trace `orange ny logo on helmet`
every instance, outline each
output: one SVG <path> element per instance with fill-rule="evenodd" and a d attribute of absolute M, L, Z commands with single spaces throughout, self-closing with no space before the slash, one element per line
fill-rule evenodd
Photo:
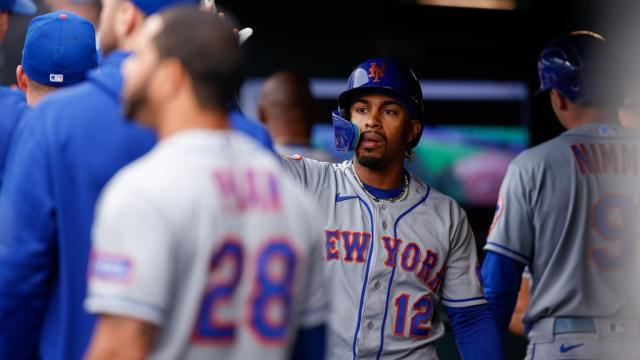
<path fill-rule="evenodd" d="M 368 77 L 374 77 L 373 82 L 380 82 L 379 77 L 384 77 L 385 65 L 384 63 L 380 63 L 380 67 L 377 63 L 371 63 L 369 70 L 369 73 Z"/>

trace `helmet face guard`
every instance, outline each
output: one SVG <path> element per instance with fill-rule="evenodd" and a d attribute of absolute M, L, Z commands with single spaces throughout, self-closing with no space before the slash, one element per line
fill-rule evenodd
<path fill-rule="evenodd" d="M 341 93 L 338 98 L 338 109 L 332 113 L 334 132 L 337 151 L 353 151 L 359 142 L 359 129 L 349 121 L 349 108 L 358 96 L 369 93 L 378 93 L 390 96 L 398 100 L 408 112 L 412 119 L 418 119 L 423 125 L 424 121 L 424 112 L 422 91 L 418 80 L 409 68 L 385 59 L 370 59 L 360 64 L 351 74 L 348 81 L 346 90 Z M 416 146 L 420 139 L 420 135 L 410 143 L 410 149 Z"/>
<path fill-rule="evenodd" d="M 342 117 L 338 111 L 333 111 L 332 114 L 333 125 L 335 140 L 335 146 L 338 151 L 346 152 L 355 150 L 359 140 L 360 133 L 357 127 L 350 121 Z"/>

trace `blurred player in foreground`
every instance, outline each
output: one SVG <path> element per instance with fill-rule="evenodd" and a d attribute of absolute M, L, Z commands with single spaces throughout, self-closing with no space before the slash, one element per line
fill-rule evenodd
<path fill-rule="evenodd" d="M 496 214 L 486 246 L 487 254 L 482 270 L 486 295 L 501 330 L 505 331 L 513 310 L 525 264 L 530 269 L 532 286 L 524 323 L 529 329 L 527 359 L 633 359 L 640 353 L 640 289 L 637 285 L 638 211 L 640 163 L 638 132 L 619 127 L 616 111 L 617 100 L 615 89 L 603 75 L 602 62 L 607 56 L 606 41 L 598 34 L 580 30 L 551 41 L 543 50 L 538 61 L 541 90 L 549 90 L 550 101 L 557 118 L 567 130 L 560 136 L 520 154 L 511 164 L 501 188 Z"/>
<path fill-rule="evenodd" d="M 106 55 L 98 68 L 88 73 L 86 80 L 74 86 L 51 93 L 22 117 L 19 131 L 13 137 L 10 160 L 6 166 L 0 202 L 0 268 L 12 268 L 10 272 L 0 272 L 0 354 L 0 358 L 15 359 L 37 346 L 42 359 L 75 360 L 84 356 L 95 320 L 81 307 L 86 291 L 86 276 L 90 247 L 91 227 L 96 199 L 103 186 L 122 167 L 148 151 L 155 142 L 155 134 L 129 121 L 122 114 L 120 99 L 121 78 L 119 65 L 130 54 L 131 46 L 146 16 L 171 6 L 190 4 L 197 8 L 198 0 L 103 0 L 99 33 L 101 46 Z"/>
<path fill-rule="evenodd" d="M 284 158 L 285 167 L 305 188 L 315 195 L 324 229 L 324 258 L 333 304 L 340 304 L 333 308 L 329 322 L 329 357 L 333 359 L 374 359 L 381 358 L 438 359 L 433 342 L 444 334 L 444 325 L 436 310 L 439 304 L 444 305 L 453 326 L 458 347 L 463 359 L 502 359 L 502 350 L 499 335 L 482 292 L 474 240 L 466 215 L 455 201 L 427 185 L 404 169 L 404 159 L 410 157 L 421 136 L 424 118 L 422 92 L 418 80 L 409 68 L 386 59 L 370 59 L 359 65 L 351 74 L 346 89 L 338 98 L 339 110 L 333 115 L 338 150 L 355 150 L 353 159 L 339 164 L 329 164 L 299 157 Z"/>
<path fill-rule="evenodd" d="M 137 358 L 174 359 L 281 359 L 286 358 L 297 334 L 306 359 L 322 357 L 324 319 L 327 308 L 323 278 L 320 234 L 313 229 L 314 218 L 310 201 L 290 179 L 282 176 L 279 162 L 257 142 L 229 128 L 227 105 L 239 81 L 240 50 L 235 33 L 214 14 L 185 8 L 170 10 L 147 20 L 135 54 L 123 66 L 125 81 L 124 96 L 127 115 L 156 130 L 160 140 L 153 150 L 118 173 L 108 185 L 99 203 L 94 231 L 94 246 L 89 269 L 90 281 L 87 310 L 100 315 L 87 359 Z M 314 347 L 306 340 L 317 340 Z"/>

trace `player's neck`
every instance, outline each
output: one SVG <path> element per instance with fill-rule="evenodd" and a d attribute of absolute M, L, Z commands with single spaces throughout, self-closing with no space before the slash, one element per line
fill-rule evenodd
<path fill-rule="evenodd" d="M 171 108 L 166 111 L 161 112 L 161 119 L 157 131 L 159 139 L 163 139 L 183 131 L 199 129 L 216 130 L 225 130 L 229 128 L 228 115 L 224 112 L 206 109 L 196 106 L 190 106 L 184 107 L 180 106 Z"/>
<path fill-rule="evenodd" d="M 365 184 L 376 188 L 385 190 L 392 189 L 396 189 L 402 186 L 404 177 L 403 176 L 404 166 L 403 161 L 390 163 L 386 168 L 379 170 L 373 170 L 362 165 L 354 157 L 353 166 L 358 178 Z"/>
<path fill-rule="evenodd" d="M 618 117 L 615 111 L 607 108 L 580 106 L 576 107 L 566 114 L 565 122 L 568 129 L 572 129 L 584 125 L 598 123 L 618 123 Z"/>

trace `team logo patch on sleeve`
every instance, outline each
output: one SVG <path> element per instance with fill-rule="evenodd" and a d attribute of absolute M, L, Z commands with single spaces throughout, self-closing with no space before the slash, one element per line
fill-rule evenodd
<path fill-rule="evenodd" d="M 494 229 L 503 213 L 504 207 L 504 200 L 502 196 L 499 196 L 493 220 L 489 230 L 489 234 Z"/>
<path fill-rule="evenodd" d="M 133 262 L 125 256 L 120 255 L 108 254 L 93 253 L 91 259 L 89 277 L 97 278 L 102 280 L 118 282 L 127 282 L 131 279 L 133 272 Z"/>

